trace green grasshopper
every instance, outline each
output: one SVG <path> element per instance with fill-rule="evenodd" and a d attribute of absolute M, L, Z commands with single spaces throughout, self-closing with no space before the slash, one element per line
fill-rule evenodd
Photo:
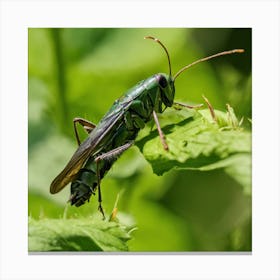
<path fill-rule="evenodd" d="M 160 44 L 167 56 L 169 67 L 169 74 L 159 73 L 139 82 L 118 99 L 114 103 L 98 124 L 98 126 L 82 118 L 77 118 L 73 119 L 75 135 L 79 146 L 66 166 L 58 176 L 51 182 L 50 191 L 53 195 L 63 189 L 67 184 L 71 182 L 71 195 L 69 200 L 71 205 L 80 206 L 90 199 L 91 195 L 98 191 L 98 200 L 99 204 L 98 209 L 105 218 L 102 203 L 101 189 L 100 185 L 102 179 L 112 166 L 115 161 L 122 153 L 133 145 L 139 131 L 144 128 L 145 124 L 152 119 L 154 119 L 164 150 L 168 151 L 168 146 L 158 120 L 157 113 L 163 113 L 166 108 L 174 105 L 192 108 L 194 107 L 174 102 L 175 88 L 174 84 L 177 77 L 187 69 L 196 64 L 216 57 L 236 53 L 241 53 L 245 51 L 241 49 L 237 49 L 221 52 L 198 60 L 182 68 L 172 78 L 171 71 L 171 66 L 169 54 L 166 48 L 160 40 L 151 36 L 146 36 L 145 39 L 151 39 Z M 77 123 L 81 124 L 89 135 L 81 144 L 76 125 Z"/>

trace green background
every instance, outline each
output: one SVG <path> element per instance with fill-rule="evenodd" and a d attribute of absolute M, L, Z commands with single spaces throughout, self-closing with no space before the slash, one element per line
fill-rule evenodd
<path fill-rule="evenodd" d="M 56 195 L 49 194 L 49 186 L 54 177 L 61 171 L 77 147 L 74 135 L 72 119 L 78 116 L 97 123 L 110 107 L 114 101 L 139 81 L 159 72 L 168 73 L 168 65 L 166 57 L 160 46 L 149 40 L 143 40 L 144 36 L 151 35 L 160 39 L 166 46 L 171 57 L 172 71 L 173 75 L 182 67 L 200 58 L 225 50 L 237 48 L 245 48 L 244 54 L 221 57 L 198 65 L 186 71 L 176 81 L 176 93 L 175 100 L 190 104 L 203 103 L 202 94 L 208 97 L 215 109 L 225 110 L 225 104 L 229 103 L 234 109 L 238 118 L 251 119 L 251 29 L 185 29 L 181 28 L 143 29 L 89 29 L 50 29 L 30 28 L 29 32 L 28 47 L 28 117 L 29 215 L 35 219 L 62 217 L 70 194 L 69 186 Z M 251 251 L 251 195 L 245 192 L 241 185 L 221 169 L 208 172 L 176 170 L 170 171 L 162 176 L 156 176 L 136 146 L 129 150 L 118 160 L 102 182 L 103 206 L 108 216 L 113 208 L 118 193 L 120 193 L 118 205 L 120 221 L 135 223 L 137 228 L 128 244 L 130 251 Z M 98 206 L 96 197 L 92 197 L 91 202 L 81 207 L 67 207 L 67 216 L 80 218 L 94 215 L 94 219 L 101 219 L 101 215 L 96 211 Z M 79 135 L 87 136 L 81 129 Z"/>

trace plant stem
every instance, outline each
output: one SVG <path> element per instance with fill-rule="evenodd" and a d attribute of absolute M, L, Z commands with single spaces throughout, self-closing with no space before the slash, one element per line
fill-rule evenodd
<path fill-rule="evenodd" d="M 56 66 L 56 73 L 57 71 L 56 79 L 57 93 L 58 101 L 58 112 L 60 112 L 60 118 L 59 124 L 60 122 L 60 127 L 64 132 L 65 128 L 65 123 L 68 119 L 67 100 L 66 94 L 67 90 L 66 89 L 67 87 L 65 75 L 65 64 L 62 47 L 61 33 L 61 29 L 59 28 L 54 28 L 50 29 L 54 47 L 54 58 Z"/>

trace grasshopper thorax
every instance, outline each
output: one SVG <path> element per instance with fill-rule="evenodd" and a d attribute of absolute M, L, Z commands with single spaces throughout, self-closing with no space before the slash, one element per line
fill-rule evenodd
<path fill-rule="evenodd" d="M 161 99 L 165 106 L 170 107 L 173 105 L 174 97 L 175 93 L 175 89 L 174 82 L 173 78 L 169 75 L 162 73 L 160 73 L 155 75 L 157 81 L 160 89 L 161 95 Z"/>

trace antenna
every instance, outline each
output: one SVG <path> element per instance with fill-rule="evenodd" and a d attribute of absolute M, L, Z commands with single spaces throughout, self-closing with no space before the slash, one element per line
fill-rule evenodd
<path fill-rule="evenodd" d="M 169 74 L 171 77 L 171 66 L 170 57 L 168 52 L 167 49 L 160 40 L 152 36 L 145 36 L 144 39 L 151 39 L 160 44 L 165 51 L 167 55 L 169 66 Z"/>
<path fill-rule="evenodd" d="M 233 50 L 225 51 L 209 56 L 198 60 L 188 65 L 187 65 L 181 69 L 174 75 L 173 80 L 175 81 L 176 78 L 183 72 L 187 69 L 201 62 L 209 60 L 213 58 L 225 55 L 227 55 L 235 53 L 243 53 L 244 51 L 244 49 L 235 49 Z"/>

